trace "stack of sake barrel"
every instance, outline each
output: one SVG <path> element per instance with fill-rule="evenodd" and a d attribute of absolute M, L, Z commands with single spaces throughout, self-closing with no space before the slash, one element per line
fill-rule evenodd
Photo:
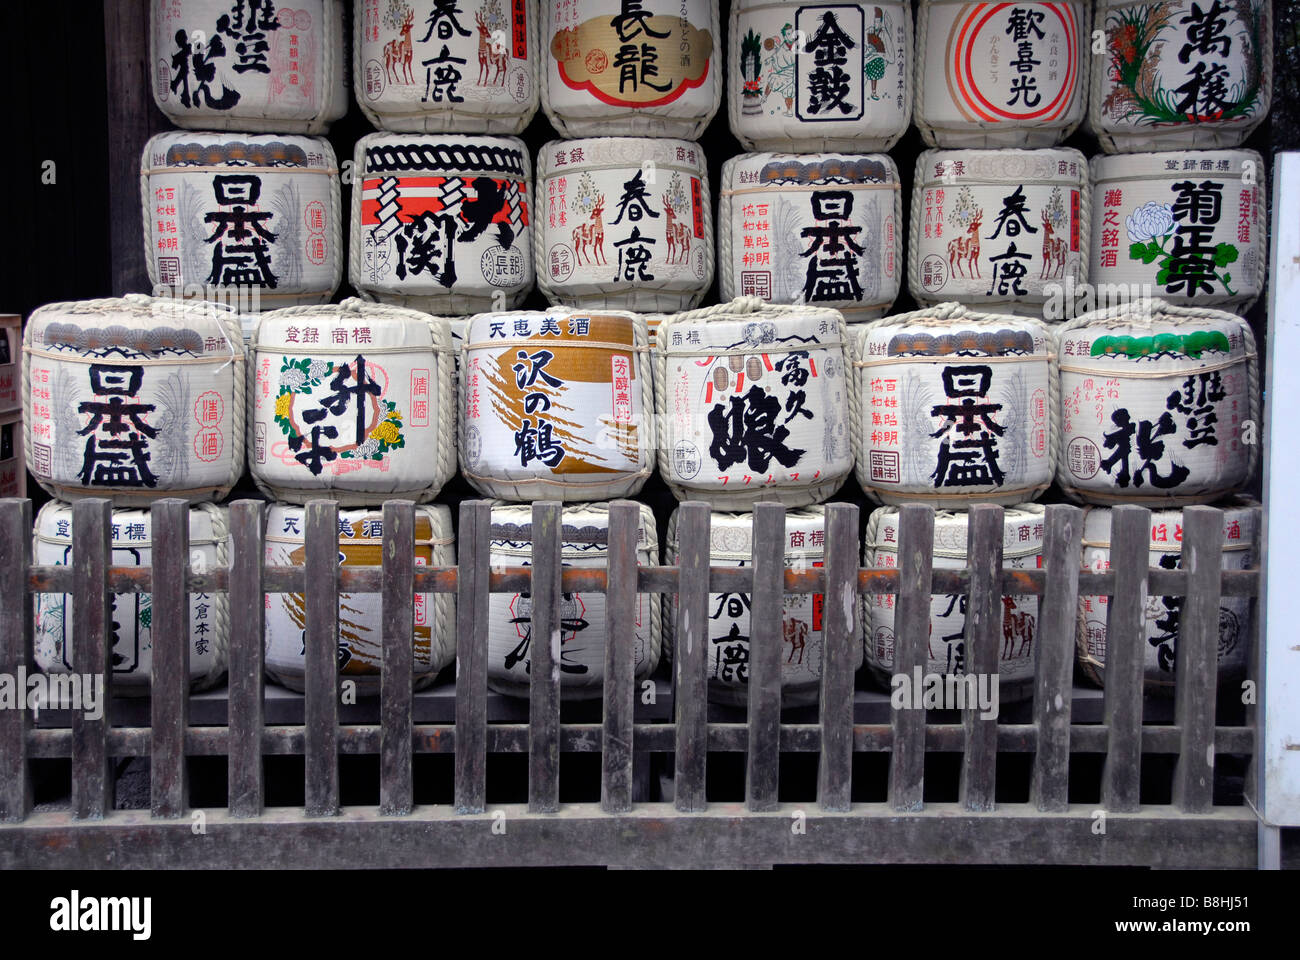
<path fill-rule="evenodd" d="M 30 316 L 23 339 L 24 421 L 27 468 L 53 498 L 38 512 L 32 558 L 41 565 L 72 565 L 75 551 L 72 501 L 93 497 L 112 501 L 111 565 L 151 567 L 153 533 L 150 504 L 160 498 L 188 499 L 190 563 L 197 572 L 221 566 L 228 560 L 227 510 L 216 504 L 242 476 L 245 460 L 245 355 L 237 313 L 224 305 L 132 294 L 124 298 L 50 304 Z M 111 661 L 115 691 L 128 694 L 148 693 L 154 641 L 176 643 L 183 638 L 154 637 L 150 594 L 123 594 L 113 599 Z M 220 593 L 190 596 L 189 668 L 196 689 L 218 683 L 225 674 L 230 627 L 228 597 Z M 39 593 L 34 609 L 36 664 L 50 673 L 76 673 L 71 596 Z"/>
<path fill-rule="evenodd" d="M 1258 153 L 1238 148 L 1270 109 L 1272 63 L 1271 5 L 1261 0 L 1207 6 L 1186 1 L 1163 5 L 1137 5 L 1106 0 L 1097 5 L 1095 30 L 1105 33 L 1104 58 L 1094 58 L 1088 122 L 1106 154 L 1091 159 L 1090 287 L 1081 294 L 1065 289 L 1057 346 L 1062 402 L 1057 483 L 1065 495 L 1087 504 L 1082 557 L 1086 566 L 1102 570 L 1109 564 L 1110 507 L 1126 501 L 1152 507 L 1150 566 L 1173 569 L 1181 567 L 1182 506 L 1210 503 L 1224 510 L 1223 568 L 1245 569 L 1257 562 L 1258 504 L 1234 495 L 1253 481 L 1259 452 L 1260 386 L 1254 336 L 1241 316 L 1264 290 L 1266 259 L 1265 165 Z M 1173 684 L 1182 597 L 1151 598 L 1146 615 L 1146 680 L 1148 688 L 1167 691 Z M 1222 683 L 1238 680 L 1245 674 L 1251 609 L 1247 598 L 1223 597 L 1219 614 L 1218 674 Z M 1079 604 L 1078 633 L 1079 661 L 1087 677 L 1102 683 L 1106 648 L 1106 597 L 1084 597 Z"/>
<path fill-rule="evenodd" d="M 534 261 L 538 288 L 553 305 L 549 311 L 502 311 L 504 303 L 468 320 L 461 352 L 461 467 L 474 489 L 502 500 L 492 511 L 491 555 L 495 565 L 527 564 L 533 537 L 530 500 L 563 500 L 562 561 L 570 566 L 604 565 L 608 542 L 608 500 L 637 494 L 653 471 L 656 445 L 655 396 L 646 319 L 631 311 L 669 312 L 697 304 L 711 283 L 715 258 L 705 155 L 694 141 L 717 111 L 722 89 L 717 5 L 702 0 L 650 0 L 613 10 L 597 0 L 541 4 L 541 106 L 561 138 L 538 150 Z M 562 697 L 600 697 L 604 673 L 605 617 L 602 594 L 564 594 L 559 655 Z M 493 595 L 489 617 L 489 684 L 500 691 L 528 696 L 530 660 L 530 596 Z M 662 606 L 658 595 L 639 595 L 635 620 L 635 674 L 642 680 L 657 667 L 662 643 Z M 638 541 L 638 562 L 657 563 L 659 540 L 652 511 L 643 504 Z"/>
<path fill-rule="evenodd" d="M 974 501 L 1013 503 L 1035 499 L 1055 478 L 1062 495 L 1088 504 L 1083 559 L 1098 570 L 1108 562 L 1111 505 L 1132 502 L 1154 507 L 1152 565 L 1178 566 L 1182 504 L 1215 502 L 1225 507 L 1225 566 L 1250 564 L 1257 521 L 1249 503 L 1223 500 L 1253 478 L 1259 398 L 1253 337 L 1242 318 L 1210 307 L 1245 310 L 1262 289 L 1265 257 L 1261 158 L 1237 147 L 1267 112 L 1271 63 L 1267 2 L 1208 8 L 1188 2 L 1152 5 L 1099 0 L 1093 24 L 1106 47 L 1088 56 L 1088 3 L 1028 4 L 995 9 L 922 0 L 918 22 L 916 123 L 931 149 L 917 159 L 910 216 L 909 283 L 915 300 L 932 307 L 879 322 L 858 338 L 863 420 L 856 434 L 859 479 L 869 494 L 889 504 L 914 500 L 946 508 Z M 1005 698 L 1029 692 L 1005 684 L 1032 676 L 1035 598 L 1006 597 L 1001 669 Z M 1148 612 L 1148 681 L 1156 687 L 1171 685 L 1181 600 L 1169 596 Z M 930 645 L 932 669 L 961 669 L 962 597 L 935 600 Z M 1105 598 L 1089 597 L 1079 604 L 1079 657 L 1087 675 L 1100 683 L 1105 655 Z M 1010 566 L 1034 563 L 1041 547 L 1041 508 L 1022 503 L 1007 512 L 1006 553 Z M 1228 678 L 1243 668 L 1246 606 L 1227 599 L 1221 614 L 1221 669 Z M 883 673 L 892 665 L 891 597 L 871 600 L 867 659 Z M 936 521 L 935 564 L 965 562 L 965 515 L 956 511 Z M 866 561 L 887 565 L 897 552 L 897 516 L 887 508 L 871 516 Z M 1109 155 L 1086 162 L 1077 151 L 1056 146 L 1081 122 L 1089 102 L 1088 123 Z"/>
<path fill-rule="evenodd" d="M 192 563 L 226 562 L 225 498 L 247 467 L 267 499 L 267 563 L 302 565 L 307 501 L 337 501 L 341 563 L 378 564 L 386 499 L 417 501 L 416 564 L 455 563 L 450 508 L 433 502 L 456 473 L 492 499 L 491 563 L 518 566 L 531 557 L 533 500 L 563 500 L 563 563 L 603 566 L 608 550 L 608 499 L 637 496 L 656 467 L 674 496 L 712 505 L 712 563 L 749 565 L 755 503 L 787 504 L 786 563 L 822 563 L 825 503 L 852 474 L 874 502 L 863 550 L 869 567 L 896 563 L 901 503 L 935 506 L 935 566 L 966 566 L 969 506 L 1004 504 L 1006 565 L 1039 564 L 1048 491 L 1089 504 L 1081 558 L 1092 569 L 1107 564 L 1111 505 L 1153 506 L 1152 564 L 1177 567 L 1184 504 L 1225 506 L 1225 565 L 1251 564 L 1258 520 L 1252 504 L 1227 499 L 1253 479 L 1260 397 L 1254 339 L 1239 316 L 1264 289 L 1264 162 L 1239 145 L 1268 111 L 1271 65 L 1269 5 L 1107 0 L 996 5 L 921 0 L 915 25 L 908 0 L 810 5 L 733 0 L 725 52 L 716 4 L 706 0 L 361 2 L 353 4 L 352 88 L 377 132 L 359 139 L 345 175 L 323 132 L 346 111 L 342 0 L 232 5 L 228 0 L 154 0 L 155 102 L 181 130 L 153 137 L 141 156 L 140 188 L 151 295 L 46 306 L 29 319 L 24 350 L 25 454 L 33 476 L 56 498 L 37 518 L 36 561 L 66 564 L 72 552 L 70 499 L 105 495 L 114 501 L 114 564 L 150 564 L 149 502 L 164 496 L 190 500 Z M 559 663 L 564 697 L 598 697 L 604 672 L 604 595 L 564 595 Z M 735 704 L 747 699 L 750 596 L 722 593 L 709 602 L 710 697 Z M 784 605 L 783 696 L 791 705 L 815 700 L 821 668 L 822 597 L 790 595 Z M 531 597 L 523 593 L 491 596 L 489 681 L 499 692 L 529 693 Z M 340 599 L 340 672 L 373 690 L 380 660 L 378 595 Z M 152 638 L 148 594 L 117 598 L 113 656 L 120 686 L 147 689 Z M 1001 699 L 1027 695 L 1033 671 L 1037 598 L 1004 597 Z M 267 601 L 267 675 L 302 688 L 304 597 L 274 594 Z M 429 683 L 454 657 L 454 597 L 417 596 L 414 643 L 417 684 Z M 197 686 L 223 673 L 229 619 L 223 595 L 191 597 L 191 666 Z M 749 152 L 724 162 L 716 206 L 719 305 L 700 308 L 714 278 L 714 208 L 701 136 L 720 104 L 726 77 L 730 128 Z M 965 597 L 933 597 L 928 670 L 965 672 Z M 864 659 L 879 681 L 894 672 L 893 596 L 873 596 L 861 616 Z M 38 659 L 47 670 L 71 669 L 69 602 L 45 595 L 38 606 Z M 1149 680 L 1171 683 L 1179 598 L 1161 598 L 1148 615 Z M 672 641 L 658 596 L 640 596 L 636 621 L 637 677 L 649 676 Z M 1105 598 L 1080 602 L 1079 643 L 1084 672 L 1100 682 L 1105 660 Z M 1249 606 L 1226 597 L 1220 618 L 1223 675 L 1241 667 Z M 916 160 L 907 219 L 894 148 L 913 117 L 928 147 Z M 540 105 L 560 136 L 532 156 L 519 138 Z M 351 186 L 347 276 L 360 297 L 332 303 L 343 276 L 343 184 Z M 1085 119 L 1108 154 L 1091 160 L 1061 144 Z M 638 561 L 659 562 L 655 515 L 643 505 Z M 905 264 L 916 310 L 893 315 Z M 666 560 L 677 559 L 676 516 L 666 530 Z M 524 309 L 535 282 L 550 309 Z"/>

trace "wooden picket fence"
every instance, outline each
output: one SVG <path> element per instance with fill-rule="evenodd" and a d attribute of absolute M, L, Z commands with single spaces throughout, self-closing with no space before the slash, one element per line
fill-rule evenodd
<path fill-rule="evenodd" d="M 534 503 L 532 567 L 492 568 L 489 563 L 490 506 L 482 500 L 461 505 L 457 568 L 413 566 L 414 513 L 409 501 L 384 504 L 383 568 L 339 567 L 335 503 L 308 504 L 305 567 L 264 566 L 262 503 L 242 500 L 232 506 L 229 569 L 190 570 L 186 504 L 166 499 L 153 506 L 153 569 L 110 567 L 110 504 L 93 498 L 74 505 L 72 566 L 33 566 L 31 501 L 0 500 L 0 674 L 31 663 L 34 592 L 72 595 L 75 671 L 109 676 L 110 602 L 114 593 L 152 592 L 155 637 L 188 636 L 188 592 L 229 592 L 232 621 L 227 726 L 189 725 L 188 643 L 154 643 L 149 726 L 119 726 L 72 711 L 69 729 L 35 729 L 26 710 L 0 710 L 0 867 L 379 867 L 585 865 L 703 867 L 813 863 L 1143 864 L 1160 867 L 1256 865 L 1256 818 L 1248 807 L 1213 804 L 1215 754 L 1253 755 L 1253 726 L 1215 726 L 1219 597 L 1258 595 L 1261 572 L 1220 570 L 1222 512 L 1205 506 L 1186 509 L 1182 571 L 1148 568 L 1149 511 L 1128 505 L 1114 509 L 1110 571 L 1080 570 L 1081 510 L 1049 505 L 1042 569 L 1003 570 L 1002 508 L 988 505 L 972 509 L 967 570 L 932 570 L 932 508 L 903 507 L 897 569 L 860 569 L 858 508 L 827 505 L 824 567 L 792 571 L 783 562 L 784 507 L 760 503 L 755 510 L 753 564 L 743 568 L 709 566 L 709 508 L 696 502 L 681 506 L 679 565 L 637 567 L 637 505 L 611 505 L 607 570 L 561 568 L 559 503 Z M 894 710 L 888 723 L 854 723 L 855 619 L 862 594 L 896 593 L 896 671 L 925 667 L 931 593 L 967 594 L 968 673 L 997 674 L 1003 594 L 1040 597 L 1032 723 L 1009 723 L 968 710 L 960 723 L 928 722 L 924 710 Z M 561 724 L 557 645 L 533 643 L 528 723 L 487 722 L 487 594 L 522 590 L 532 591 L 532 637 L 550 637 L 558 629 L 561 592 L 605 592 L 608 635 L 601 723 Z M 340 725 L 336 654 L 339 592 L 383 594 L 383 661 L 378 724 Z M 455 724 L 412 722 L 413 595 L 451 591 L 457 594 Z M 706 703 L 709 593 L 744 591 L 753 599 L 746 722 L 710 722 Z M 264 592 L 306 592 L 304 723 L 278 726 L 264 723 Z M 677 594 L 673 723 L 635 723 L 632 622 L 637 593 Z M 782 594 L 824 593 L 824 655 L 817 723 L 783 723 L 780 696 Z M 1173 724 L 1143 724 L 1144 602 L 1148 594 L 1183 596 Z M 1080 592 L 1110 596 L 1103 723 L 1071 723 L 1076 603 Z M 203 811 L 201 832 L 188 805 L 186 758 L 228 757 L 228 806 Z M 33 813 L 29 758 L 71 757 L 71 809 Z M 411 760 L 416 753 L 454 753 L 454 804 L 414 805 Z M 305 757 L 305 808 L 266 807 L 263 766 L 267 754 Z M 602 754 L 600 803 L 561 804 L 558 771 L 562 752 Z M 528 803 L 487 806 L 487 754 L 527 753 Z M 136 756 L 151 759 L 151 810 L 114 810 L 111 759 Z M 379 807 L 340 806 L 339 755 L 379 756 Z M 647 752 L 673 755 L 675 790 L 672 802 L 634 802 L 634 759 Z M 745 753 L 745 802 L 706 801 L 706 764 L 716 752 Z M 817 796 L 802 804 L 780 801 L 777 766 L 783 752 L 818 755 Z M 925 801 L 926 753 L 962 754 L 957 802 Z M 1033 754 L 1029 802 L 995 803 L 998 756 Z M 889 753 L 886 800 L 872 804 L 852 801 L 854 757 Z M 1139 764 L 1152 754 L 1177 755 L 1171 804 L 1143 804 Z M 1071 757 L 1104 754 L 1099 803 L 1071 803 L 1068 789 Z"/>

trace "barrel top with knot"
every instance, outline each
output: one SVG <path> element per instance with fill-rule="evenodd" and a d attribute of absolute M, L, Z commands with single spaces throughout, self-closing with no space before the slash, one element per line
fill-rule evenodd
<path fill-rule="evenodd" d="M 335 305 L 291 308 L 264 314 L 252 341 L 254 370 L 248 386 L 254 426 L 247 439 L 252 476 L 259 488 L 275 499 L 303 503 L 320 496 L 349 506 L 376 505 L 387 499 L 432 500 L 455 472 L 455 363 L 449 322 L 444 318 L 352 298 Z"/>
<path fill-rule="evenodd" d="M 547 0 L 541 4 L 542 46 L 547 53 L 540 67 L 543 110 L 562 137 L 639 135 L 696 137 L 702 133 L 720 106 L 723 80 L 719 4 L 710 0 L 643 0 L 636 5 L 635 26 L 612 17 L 608 0 L 572 0 L 564 5 Z M 626 62 L 628 49 L 636 52 L 636 61 Z M 652 63 L 657 68 L 652 78 L 645 68 Z M 623 4 L 624 17 L 631 8 Z"/>
<path fill-rule="evenodd" d="M 1068 496 L 1100 504 L 1139 502 L 1170 507 L 1209 502 L 1235 491 L 1250 479 L 1257 465 L 1259 444 L 1247 441 L 1260 421 L 1259 375 L 1255 341 L 1249 325 L 1233 314 L 1202 307 L 1181 307 L 1158 300 L 1139 301 L 1089 313 L 1066 323 L 1057 333 L 1062 395 L 1062 452 L 1056 480 Z"/>
<path fill-rule="evenodd" d="M 23 380 L 25 452 L 29 469 L 48 492 L 64 500 L 108 495 L 117 506 L 144 505 L 162 496 L 202 501 L 223 497 L 243 473 L 245 420 L 245 356 L 238 314 L 224 305 L 131 294 L 123 298 L 49 304 L 33 312 L 24 334 Z"/>
<path fill-rule="evenodd" d="M 632 495 L 641 488 L 652 470 L 655 443 L 654 388 L 650 370 L 648 334 L 644 320 L 629 312 L 556 308 L 546 311 L 518 311 L 476 315 L 467 325 L 461 355 L 459 443 L 462 473 L 475 488 L 489 496 L 518 500 L 553 499 L 580 501 Z"/>
<path fill-rule="evenodd" d="M 702 499 L 721 509 L 742 509 L 769 498 L 793 507 L 819 502 L 834 492 L 853 467 L 850 429 L 857 416 L 857 389 L 851 366 L 852 351 L 843 315 L 827 308 L 769 305 L 752 296 L 670 317 L 663 322 L 656 337 L 657 409 L 664 433 L 659 450 L 659 470 L 678 499 Z"/>
<path fill-rule="evenodd" d="M 179 127 L 204 130 L 228 130 L 286 133 L 322 133 L 347 112 L 348 89 L 344 79 L 344 5 L 342 0 L 299 0 L 294 4 L 233 5 L 229 0 L 152 0 L 149 61 L 152 93 L 159 110 Z"/>

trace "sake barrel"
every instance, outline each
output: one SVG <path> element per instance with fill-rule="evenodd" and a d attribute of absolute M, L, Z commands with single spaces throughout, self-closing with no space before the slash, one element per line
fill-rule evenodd
<path fill-rule="evenodd" d="M 1144 686 L 1156 692 L 1171 692 L 1175 682 L 1177 647 L 1182 624 L 1183 596 L 1149 596 L 1144 606 Z M 1222 595 L 1219 603 L 1217 652 L 1219 682 L 1236 682 L 1245 676 L 1253 627 L 1250 597 Z M 1220 562 L 1223 570 L 1246 570 L 1258 563 L 1257 546 L 1260 507 L 1252 501 L 1236 500 L 1223 505 L 1223 551 Z M 1077 635 L 1079 664 L 1088 678 L 1098 685 L 1104 684 L 1109 600 L 1106 596 L 1080 596 Z M 1183 515 L 1181 510 L 1156 510 L 1151 513 L 1150 567 L 1171 570 L 1182 570 Z M 1089 508 L 1084 518 L 1083 559 L 1085 567 L 1099 573 L 1110 568 L 1111 508 Z"/>
<path fill-rule="evenodd" d="M 764 0 L 736 0 L 731 6 L 727 64 L 729 128 L 747 149 L 812 153 L 824 151 L 881 151 L 890 149 L 908 128 L 912 97 L 912 15 L 910 2 L 855 2 L 806 5 L 771 3 Z"/>
<path fill-rule="evenodd" d="M 917 61 L 915 121 L 927 145 L 947 147 L 1050 147 L 1063 141 L 1084 120 L 1088 96 L 1090 2 L 1086 0 L 1007 4 L 955 2 L 951 0 L 920 0 L 917 24 Z"/>
<path fill-rule="evenodd" d="M 153 609 L 151 593 L 124 593 L 111 597 L 111 670 L 114 695 L 148 695 L 152 677 Z M 188 634 L 183 639 L 168 635 L 158 639 L 165 643 L 183 642 L 188 646 L 190 687 L 198 690 L 217 684 L 226 674 L 231 623 L 227 592 L 189 593 Z M 76 674 L 74 604 L 70 594 L 40 593 L 35 595 L 34 622 L 35 660 L 40 669 L 49 674 Z M 227 566 L 229 557 L 227 509 L 207 504 L 192 504 L 188 511 L 189 565 L 197 575 Z M 111 523 L 111 567 L 153 567 L 153 532 L 149 508 L 113 508 Z M 33 544 L 33 563 L 44 566 L 72 566 L 74 557 L 72 505 L 57 500 L 46 503 L 37 514 Z"/>
<path fill-rule="evenodd" d="M 720 509 L 742 509 L 767 499 L 798 507 L 822 501 L 835 492 L 852 470 L 851 430 L 858 401 L 851 368 L 852 351 L 843 317 L 835 310 L 802 306 L 769 306 L 752 297 L 672 316 L 661 325 L 656 346 L 656 400 L 661 433 L 658 460 L 660 473 L 678 500 L 703 500 Z"/>
<path fill-rule="evenodd" d="M 977 150 L 925 151 L 918 157 L 913 188 L 909 258 L 909 284 L 913 297 L 922 305 L 949 299 L 995 311 L 1039 315 L 1043 304 L 1067 284 L 1079 285 L 1087 279 L 1090 226 L 1090 193 L 1087 165 L 1081 153 L 1068 147 L 1048 150 Z"/>
<path fill-rule="evenodd" d="M 1271 99 L 1273 67 L 1271 3 L 1266 0 L 1237 0 L 1231 3 L 1176 0 L 1161 3 L 1126 0 L 1097 0 L 1094 28 L 1105 36 L 1105 51 L 1092 71 L 1088 123 L 1107 153 L 1159 149 L 1207 149 L 1239 146 L 1268 114 Z"/>
<path fill-rule="evenodd" d="M 189 129 L 312 134 L 325 132 L 332 121 L 342 118 L 347 111 L 348 91 L 344 68 L 343 0 L 297 0 L 293 4 L 254 0 L 151 0 L 150 60 L 154 73 L 153 93 L 156 106 L 177 126 Z"/>
<path fill-rule="evenodd" d="M 975 312 L 955 303 L 886 318 L 858 329 L 855 339 L 860 416 L 852 431 L 857 479 L 870 498 L 888 504 L 919 502 L 952 509 L 987 502 L 1011 505 L 1035 499 L 1053 482 L 1058 448 L 1059 380 L 1052 362 L 1056 343 L 1043 324 L 1031 319 Z"/>
<path fill-rule="evenodd" d="M 24 436 L 27 467 L 45 490 L 57 498 L 110 497 L 117 506 L 141 505 L 163 496 L 205 501 L 223 497 L 244 472 L 245 357 L 238 315 L 227 306 L 203 301 L 187 301 L 130 294 L 123 298 L 49 304 L 32 313 L 24 333 Z"/>
<path fill-rule="evenodd" d="M 1026 699 L 1032 694 L 1039 607 L 1036 595 L 1002 596 L 1002 625 L 997 676 L 1000 702 Z M 968 598 L 963 594 L 936 595 L 931 598 L 926 661 L 923 675 L 951 676 L 969 673 L 965 638 Z M 1004 509 L 1003 568 L 1025 570 L 1041 567 L 1044 533 L 1044 507 L 1033 503 Z M 888 688 L 895 671 L 895 594 L 867 595 L 866 600 L 866 662 L 874 677 Z M 963 569 L 968 566 L 968 511 L 936 511 L 934 527 L 933 564 L 935 569 Z M 900 520 L 898 507 L 886 506 L 873 511 L 869 518 L 864 545 L 865 566 L 891 568 L 899 566 Z M 913 689 L 918 685 L 914 677 L 907 677 Z"/>
<path fill-rule="evenodd" d="M 743 592 L 710 594 L 708 603 L 707 644 L 709 700 L 739 707 L 748 703 L 752 595 Z M 818 703 L 823 661 L 823 628 L 825 605 L 824 594 L 787 594 L 783 598 L 780 663 L 782 702 L 785 707 Z M 798 570 L 824 566 L 826 525 L 823 506 L 786 510 L 783 549 L 785 566 Z M 753 563 L 753 513 L 713 512 L 710 523 L 710 565 L 714 567 L 750 567 Z M 675 565 L 679 560 L 678 511 L 674 511 L 668 525 L 665 563 Z M 678 600 L 673 594 L 670 614 L 665 623 L 666 656 L 672 657 Z M 853 670 L 862 663 L 860 636 L 853 638 L 858 655 Z M 861 620 L 854 625 L 861 631 Z"/>
<path fill-rule="evenodd" d="M 520 305 L 533 286 L 532 177 L 529 157 L 520 140 L 504 137 L 452 137 L 371 133 L 357 142 L 354 159 L 359 185 L 352 190 L 349 279 L 363 297 L 432 312 L 465 314 Z"/>
<path fill-rule="evenodd" d="M 339 594 L 338 669 L 342 680 L 355 682 L 358 694 L 379 693 L 383 628 L 381 594 Z M 267 594 L 265 630 L 267 676 L 276 683 L 300 692 L 304 689 L 306 604 L 303 593 Z M 413 609 L 413 674 L 416 689 L 428 686 L 455 657 L 456 598 L 452 593 L 416 594 Z M 338 510 L 338 554 L 341 567 L 378 567 L 383 563 L 383 510 L 364 508 Z M 275 503 L 268 508 L 264 555 L 268 566 L 306 566 L 305 536 L 307 512 L 306 506 Z M 414 567 L 444 567 L 456 564 L 450 509 L 442 504 L 415 507 Z"/>
<path fill-rule="evenodd" d="M 698 144 L 681 140 L 607 137 L 572 141 L 552 141 L 539 150 L 537 192 L 545 211 L 540 215 L 535 256 L 538 287 L 551 303 L 589 308 L 608 307 L 657 312 L 685 309 L 698 304 L 712 283 L 714 264 L 714 234 L 705 154 Z"/>
<path fill-rule="evenodd" d="M 389 499 L 432 500 L 455 472 L 455 376 L 449 322 L 404 308 L 369 304 L 352 297 L 341 304 L 287 309 L 263 314 L 250 352 L 255 369 L 250 386 L 253 427 L 247 438 L 251 474 L 260 489 L 270 497 L 295 503 L 326 497 L 353 506 L 376 504 Z"/>
<path fill-rule="evenodd" d="M 540 0 L 542 41 L 549 53 L 541 67 L 541 107 L 561 137 L 641 136 L 698 138 L 720 106 L 722 87 L 718 4 L 707 0 L 621 0 L 615 5 L 602 0 Z"/>
<path fill-rule="evenodd" d="M 638 492 L 653 469 L 656 435 L 654 394 L 645 321 L 631 313 L 614 311 L 584 313 L 556 307 L 548 312 L 526 311 L 476 315 L 469 320 L 461 356 L 460 457 L 464 476 L 475 489 L 489 496 L 528 501 L 539 499 L 584 500 L 629 496 Z"/>
<path fill-rule="evenodd" d="M 879 317 L 891 307 L 899 291 L 903 262 L 901 187 L 895 162 L 886 155 L 819 154 L 804 156 L 763 153 L 736 156 L 724 163 L 718 215 L 719 289 L 724 301 L 742 294 L 777 304 L 805 303 L 839 310 L 849 322 Z"/>
<path fill-rule="evenodd" d="M 1197 307 L 1178 307 L 1156 300 L 1142 300 L 1130 305 L 1086 314 L 1066 324 L 1057 334 L 1061 393 L 1061 455 L 1057 467 L 1057 482 L 1070 498 L 1103 505 L 1126 501 L 1166 507 L 1208 502 L 1235 491 L 1253 477 L 1258 455 L 1258 438 L 1251 435 L 1260 425 L 1259 377 L 1254 338 L 1248 324 L 1233 314 Z"/>
<path fill-rule="evenodd" d="M 526 0 L 460 0 L 454 3 L 413 4 L 404 0 L 361 0 L 354 4 L 353 77 L 356 101 L 367 118 L 379 129 L 410 132 L 520 134 L 538 108 L 538 30 L 536 5 Z"/>
<path fill-rule="evenodd" d="M 560 598 L 558 644 L 551 639 L 551 650 L 558 669 L 561 698 L 568 700 L 600 698 L 605 678 L 605 652 L 607 643 L 605 595 L 600 592 L 562 593 Z M 528 698 L 530 691 L 532 599 L 529 591 L 490 594 L 488 601 L 488 686 L 506 695 Z M 587 569 L 608 567 L 609 507 L 601 503 L 576 503 L 563 508 L 561 535 L 561 562 L 565 568 Z M 532 559 L 533 531 L 531 506 L 494 504 L 491 511 L 490 563 L 494 568 L 528 566 Z M 657 593 L 637 594 L 633 622 L 626 625 L 633 633 L 634 674 L 637 681 L 647 678 L 659 663 L 662 638 L 661 598 Z M 651 508 L 641 504 L 636 553 L 638 565 L 656 565 L 659 552 L 656 526 Z"/>
<path fill-rule="evenodd" d="M 1119 296 L 1137 300 L 1145 289 L 1174 304 L 1220 306 L 1244 313 L 1264 289 L 1267 260 L 1264 161 L 1255 151 L 1222 150 L 1099 156 L 1090 160 L 1093 222 L 1090 277 L 1098 292 L 1099 308 L 1103 290 L 1118 303 Z"/>
<path fill-rule="evenodd" d="M 329 302 L 341 280 L 343 257 L 339 171 L 332 146 L 323 138 L 174 133 L 159 134 L 146 143 L 141 158 L 141 194 L 148 276 L 158 295 L 201 296 L 229 303 L 245 313 L 291 305 Z"/>

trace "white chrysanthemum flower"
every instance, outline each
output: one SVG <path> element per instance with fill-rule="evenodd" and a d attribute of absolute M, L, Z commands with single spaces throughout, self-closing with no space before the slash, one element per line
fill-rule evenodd
<path fill-rule="evenodd" d="M 301 369 L 294 367 L 280 373 L 280 386 L 288 386 L 291 390 L 296 390 L 302 386 L 306 381 L 307 377 Z"/>
<path fill-rule="evenodd" d="M 1170 205 L 1150 201 L 1135 209 L 1126 219 L 1127 232 L 1131 242 L 1144 243 L 1154 238 L 1167 236 L 1175 230 L 1175 222 Z"/>

